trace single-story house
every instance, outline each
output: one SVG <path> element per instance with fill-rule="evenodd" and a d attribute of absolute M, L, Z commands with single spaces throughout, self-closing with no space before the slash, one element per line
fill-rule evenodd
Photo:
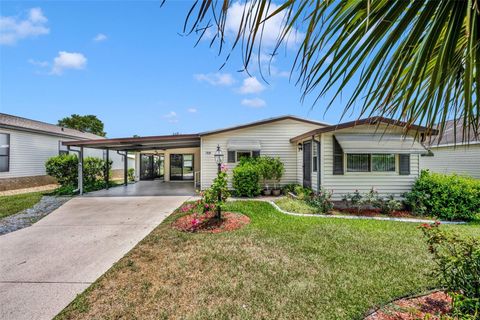
<path fill-rule="evenodd" d="M 286 168 L 280 184 L 296 183 L 318 190 L 322 187 L 334 191 L 334 199 L 340 199 L 344 194 L 358 190 L 365 193 L 374 186 L 381 194 L 392 194 L 399 196 L 410 189 L 415 180 L 419 175 L 419 155 L 427 152 L 421 143 L 427 134 L 435 134 L 422 126 L 412 125 L 408 127 L 405 123 L 379 117 L 370 118 L 333 125 L 308 119 L 287 115 L 222 129 L 192 134 L 92 140 L 65 142 L 65 145 L 86 148 L 96 148 L 136 152 L 136 180 L 158 179 L 165 181 L 188 181 L 201 189 L 209 188 L 217 173 L 217 165 L 213 157 L 218 145 L 224 154 L 229 176 L 241 157 L 253 157 L 259 155 L 266 155 L 280 158 Z"/>
<path fill-rule="evenodd" d="M 425 142 L 426 147 L 431 151 L 427 154 L 423 155 L 420 159 L 420 163 L 421 169 L 428 169 L 433 172 L 444 173 L 454 173 L 462 175 L 467 175 L 480 180 L 480 135 L 476 135 L 472 132 L 463 134 L 463 121 L 450 120 L 446 123 L 444 131 L 441 135 L 433 136 Z"/>
<path fill-rule="evenodd" d="M 16 116 L 0 113 L 0 191 L 45 185 L 56 182 L 53 178 L 46 175 L 45 163 L 50 157 L 69 152 L 68 148 L 61 142 L 70 141 L 104 139 L 104 137 L 59 126 Z M 122 175 L 124 166 L 124 158 L 115 152 L 110 152 L 109 156 L 112 161 L 112 175 Z M 84 156 L 93 156 L 105 159 L 106 154 L 103 150 L 93 149 L 86 149 Z M 132 168 L 135 164 L 134 154 L 127 160 Z"/>

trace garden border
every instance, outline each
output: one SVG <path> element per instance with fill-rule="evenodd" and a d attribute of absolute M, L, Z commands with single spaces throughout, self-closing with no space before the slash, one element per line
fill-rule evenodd
<path fill-rule="evenodd" d="M 336 215 L 314 214 L 310 214 L 294 213 L 286 211 L 282 209 L 271 200 L 267 200 L 266 202 L 270 203 L 273 207 L 279 211 L 284 214 L 295 216 L 308 217 L 331 218 L 345 219 L 360 220 L 366 220 L 389 221 L 401 222 L 414 223 L 432 223 L 438 221 L 442 224 L 449 224 L 453 225 L 466 224 L 466 222 L 462 221 L 453 221 L 432 220 L 422 219 L 406 218 L 384 217 L 369 217 L 363 216 L 341 215 Z"/>

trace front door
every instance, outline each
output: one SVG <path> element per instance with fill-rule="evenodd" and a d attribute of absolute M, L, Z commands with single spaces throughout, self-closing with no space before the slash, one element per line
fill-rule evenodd
<path fill-rule="evenodd" d="M 141 154 L 140 163 L 140 180 L 152 180 L 158 178 L 163 178 L 163 173 L 164 157 L 165 156 L 161 155 Z"/>
<path fill-rule="evenodd" d="M 170 154 L 170 180 L 194 180 L 194 158 L 193 154 Z"/>
<path fill-rule="evenodd" d="M 306 187 L 311 188 L 312 183 L 311 179 L 312 165 L 312 153 L 311 142 L 304 142 L 303 145 L 303 187 Z"/>

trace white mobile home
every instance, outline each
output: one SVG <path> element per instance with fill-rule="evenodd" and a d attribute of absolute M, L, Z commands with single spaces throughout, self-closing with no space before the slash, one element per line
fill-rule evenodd
<path fill-rule="evenodd" d="M 373 187 L 383 194 L 392 194 L 399 196 L 410 189 L 419 174 L 419 156 L 427 151 L 416 137 L 423 139 L 428 129 L 414 125 L 407 127 L 405 123 L 379 117 L 370 118 L 334 125 L 293 116 L 281 116 L 242 125 L 200 133 L 163 136 L 76 141 L 64 143 L 72 146 L 137 152 L 136 180 L 188 181 L 197 188 L 204 189 L 210 186 L 217 172 L 217 165 L 213 156 L 218 146 L 224 153 L 229 176 L 241 157 L 252 157 L 260 155 L 279 157 L 286 169 L 280 184 L 298 183 L 318 191 L 321 187 L 334 191 L 334 199 L 339 199 L 344 194 L 355 190 L 366 191 Z"/>
<path fill-rule="evenodd" d="M 431 151 L 420 158 L 420 165 L 421 169 L 427 169 L 433 172 L 442 173 L 455 173 L 461 175 L 467 175 L 480 180 L 480 136 L 476 136 L 471 132 L 464 135 L 462 121 L 449 120 L 446 125 L 444 132 L 440 135 L 432 137 L 428 142 L 427 148 Z"/>
<path fill-rule="evenodd" d="M 63 146 L 62 142 L 77 140 L 92 140 L 104 138 L 96 135 L 37 121 L 6 114 L 0 113 L 0 191 L 14 189 L 24 188 L 43 185 L 56 182 L 51 177 L 46 176 L 45 166 L 45 162 L 51 157 L 64 152 L 68 152 L 67 147 Z M 123 158 L 114 151 L 109 153 L 110 159 L 113 160 L 112 168 L 113 174 L 121 174 L 123 171 Z M 96 149 L 87 149 L 84 156 L 93 156 L 101 158 L 105 158 L 105 151 Z M 131 159 L 131 167 L 134 163 L 134 159 Z"/>

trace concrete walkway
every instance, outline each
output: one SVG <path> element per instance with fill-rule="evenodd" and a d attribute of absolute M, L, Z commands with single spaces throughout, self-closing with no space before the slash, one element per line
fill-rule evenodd
<path fill-rule="evenodd" d="M 147 235 L 175 209 L 188 199 L 188 196 L 159 196 L 157 197 L 82 197 L 74 198 L 46 217 L 30 227 L 0 236 L 0 319 L 51 319 L 74 299 L 80 293 L 105 272 Z"/>

